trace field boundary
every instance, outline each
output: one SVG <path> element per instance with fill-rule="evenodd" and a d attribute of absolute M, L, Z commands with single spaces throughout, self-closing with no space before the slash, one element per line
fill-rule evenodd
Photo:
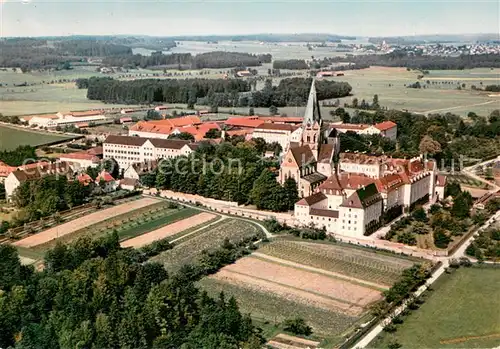
<path fill-rule="evenodd" d="M 250 257 L 254 257 L 260 259 L 277 264 L 308 271 L 314 273 L 330 277 L 339 280 L 355 284 L 359 286 L 368 287 L 378 291 L 383 291 L 388 290 L 390 286 L 379 284 L 369 281 L 365 281 L 361 279 L 323 269 L 318 268 L 307 265 L 303 265 L 292 261 L 288 261 L 281 258 L 272 256 L 262 253 L 258 252 L 254 252 Z"/>

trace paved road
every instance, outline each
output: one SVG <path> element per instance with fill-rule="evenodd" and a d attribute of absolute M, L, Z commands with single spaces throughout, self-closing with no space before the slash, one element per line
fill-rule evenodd
<path fill-rule="evenodd" d="M 469 176 L 475 179 L 487 184 L 491 186 L 492 188 L 489 192 L 495 192 L 499 190 L 500 190 L 500 187 L 498 186 L 493 182 L 488 181 L 482 177 L 478 176 L 474 173 L 477 167 L 481 167 L 487 165 L 491 163 L 499 160 L 499 158 L 498 157 L 493 159 L 487 160 L 478 164 L 471 166 L 463 168 L 462 171 L 466 173 Z"/>
<path fill-rule="evenodd" d="M 469 244 L 474 240 L 475 236 L 473 234 L 452 255 L 448 257 L 444 257 L 440 258 L 442 264 L 427 281 L 426 284 L 422 285 L 418 290 L 414 292 L 414 296 L 419 296 L 443 274 L 449 265 L 449 260 L 459 258 L 465 256 L 465 251 Z M 406 302 L 393 311 L 389 316 L 384 319 L 352 347 L 355 348 L 365 348 L 382 332 L 384 327 L 389 323 L 393 317 L 399 315 L 407 306 Z M 500 219 L 500 211 L 499 211 L 493 216 L 482 226 L 478 229 L 485 229 Z"/>

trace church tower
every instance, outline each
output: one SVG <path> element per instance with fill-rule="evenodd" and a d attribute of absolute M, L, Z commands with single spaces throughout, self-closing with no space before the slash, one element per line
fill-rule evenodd
<path fill-rule="evenodd" d="M 322 122 L 321 117 L 319 105 L 317 98 L 315 84 L 315 79 L 313 79 L 311 87 L 305 112 L 303 122 L 302 128 L 303 128 L 301 145 L 305 145 L 309 146 L 315 158 L 318 159 L 319 150 L 320 146 L 323 142 Z"/>

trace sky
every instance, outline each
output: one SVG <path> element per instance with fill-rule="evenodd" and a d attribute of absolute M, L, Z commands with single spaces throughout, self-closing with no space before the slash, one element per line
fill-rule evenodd
<path fill-rule="evenodd" d="M 18 36 L 52 36 L 81 34 L 90 35 L 105 35 L 128 34 L 162 36 L 189 35 L 277 33 L 323 33 L 358 36 L 396 36 L 437 34 L 500 33 L 500 0 L 388 0 L 269 0 L 238 1 L 222 0 L 173 1 L 168 0 L 0 0 L 0 33 L 1 37 Z"/>

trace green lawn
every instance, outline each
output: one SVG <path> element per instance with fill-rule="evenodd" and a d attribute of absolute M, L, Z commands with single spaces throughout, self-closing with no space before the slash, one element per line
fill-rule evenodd
<path fill-rule="evenodd" d="M 0 150 L 11 150 L 16 148 L 21 145 L 29 145 L 36 146 L 70 138 L 66 136 L 33 131 L 10 127 L 0 125 Z"/>
<path fill-rule="evenodd" d="M 392 334 L 384 333 L 373 341 L 369 346 L 375 348 L 387 348 L 390 341 L 397 341 L 405 348 L 478 348 L 495 347 L 500 345 L 500 269 L 491 267 L 475 267 L 471 268 L 461 268 L 450 275 L 445 274 L 436 282 L 423 305 L 417 310 L 412 311 L 405 319 L 403 324 L 397 326 L 397 331 Z M 484 337 L 482 338 L 470 338 L 466 341 L 466 337 Z"/>
<path fill-rule="evenodd" d="M 200 212 L 195 209 L 189 208 L 185 208 L 177 211 L 171 211 L 166 214 L 162 214 L 155 217 L 154 216 L 152 220 L 146 221 L 142 223 L 138 222 L 138 225 L 133 224 L 127 225 L 126 224 L 117 229 L 121 241 L 129 239 L 152 231 L 181 220 L 192 216 Z"/>

